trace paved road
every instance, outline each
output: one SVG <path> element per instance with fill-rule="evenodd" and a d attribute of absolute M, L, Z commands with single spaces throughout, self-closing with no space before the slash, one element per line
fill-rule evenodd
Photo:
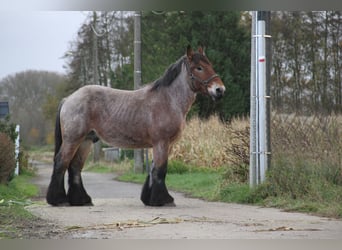
<path fill-rule="evenodd" d="M 114 174 L 103 174 L 84 172 L 84 184 L 88 192 L 93 199 L 94 206 L 84 207 L 53 207 L 46 204 L 44 197 L 51 173 L 51 166 L 37 163 L 38 177 L 33 181 L 41 187 L 41 201 L 26 208 L 31 212 L 59 227 L 63 232 L 60 238 L 95 238 L 99 239 L 112 238 L 157 239 L 163 238 L 172 239 L 188 238 L 193 239 L 203 238 L 208 239 L 212 238 L 217 239 L 342 239 L 342 221 L 333 219 L 317 217 L 299 213 L 290 213 L 270 208 L 262 208 L 255 206 L 222 203 L 218 202 L 207 202 L 197 199 L 187 198 L 183 194 L 171 192 L 175 199 L 176 207 L 147 207 L 142 204 L 139 198 L 141 189 L 141 185 L 113 181 Z M 59 237 L 54 234 L 54 238 Z"/>

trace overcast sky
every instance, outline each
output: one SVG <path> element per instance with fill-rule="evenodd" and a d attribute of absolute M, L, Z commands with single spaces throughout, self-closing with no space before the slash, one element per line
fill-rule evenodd
<path fill-rule="evenodd" d="M 61 58 L 69 48 L 71 42 L 75 40 L 77 36 L 77 31 L 86 18 L 87 13 L 83 12 L 63 11 L 6 11 L 0 11 L 0 80 L 8 75 L 27 70 L 45 70 L 65 73 L 65 69 L 62 68 L 65 64 L 65 60 Z"/>

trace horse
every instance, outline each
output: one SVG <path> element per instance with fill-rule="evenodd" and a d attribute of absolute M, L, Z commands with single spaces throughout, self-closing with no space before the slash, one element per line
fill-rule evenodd
<path fill-rule="evenodd" d="M 189 44 L 185 54 L 167 69 L 162 77 L 153 82 L 133 91 L 116 89 L 97 85 L 87 85 L 80 88 L 61 101 L 57 111 L 55 131 L 55 149 L 53 170 L 46 197 L 47 203 L 53 206 L 68 205 L 75 206 L 92 205 L 92 200 L 84 188 L 81 176 L 81 171 L 94 142 L 101 140 L 110 145 L 123 148 L 153 148 L 153 163 L 142 189 L 140 199 L 147 206 L 153 206 L 174 205 L 174 199 L 169 193 L 165 183 L 165 179 L 167 172 L 168 156 L 173 144 L 180 136 L 185 126 L 186 116 L 195 100 L 197 94 L 201 93 L 209 96 L 214 100 L 220 99 L 225 91 L 225 87 L 220 77 L 214 70 L 202 47 L 195 52 Z M 68 169 L 68 192 L 66 193 L 64 185 L 64 177 Z"/>

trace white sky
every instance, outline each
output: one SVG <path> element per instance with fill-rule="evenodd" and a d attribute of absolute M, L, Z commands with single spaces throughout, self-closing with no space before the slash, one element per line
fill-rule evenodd
<path fill-rule="evenodd" d="M 66 62 L 61 58 L 70 47 L 70 42 L 75 41 L 78 29 L 85 20 L 87 12 L 61 11 L 0 11 L 0 80 L 8 75 L 27 70 L 45 70 L 65 73 L 63 66 Z"/>

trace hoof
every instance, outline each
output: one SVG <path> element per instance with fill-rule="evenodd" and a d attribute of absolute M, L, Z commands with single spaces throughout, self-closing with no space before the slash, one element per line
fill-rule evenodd
<path fill-rule="evenodd" d="M 70 206 L 93 206 L 93 204 L 91 199 L 88 195 L 88 197 L 82 199 L 78 198 L 69 198 L 69 202 Z"/>
<path fill-rule="evenodd" d="M 148 175 L 142 190 L 141 197 L 141 201 L 147 206 L 175 206 L 174 199 L 168 192 L 165 184 L 163 181 L 158 183 L 153 183 L 151 187 L 150 186 L 150 182 L 149 180 L 150 176 Z"/>
<path fill-rule="evenodd" d="M 71 186 L 68 191 L 67 197 L 68 201 L 71 206 L 93 206 L 92 200 L 91 198 L 86 192 L 83 188 L 75 187 Z"/>
<path fill-rule="evenodd" d="M 71 202 L 69 201 L 70 206 L 93 206 L 93 204 L 91 200 L 89 201 L 91 202 L 82 202 L 84 201 L 79 202 L 75 201 L 77 202 L 71 201 Z"/>
<path fill-rule="evenodd" d="M 56 193 L 49 190 L 47 194 L 46 199 L 47 203 L 53 206 L 63 206 L 67 204 L 68 204 L 68 200 L 66 195 L 65 192 Z"/>
<path fill-rule="evenodd" d="M 176 207 L 176 205 L 174 201 L 169 203 L 164 204 L 165 207 Z"/>

